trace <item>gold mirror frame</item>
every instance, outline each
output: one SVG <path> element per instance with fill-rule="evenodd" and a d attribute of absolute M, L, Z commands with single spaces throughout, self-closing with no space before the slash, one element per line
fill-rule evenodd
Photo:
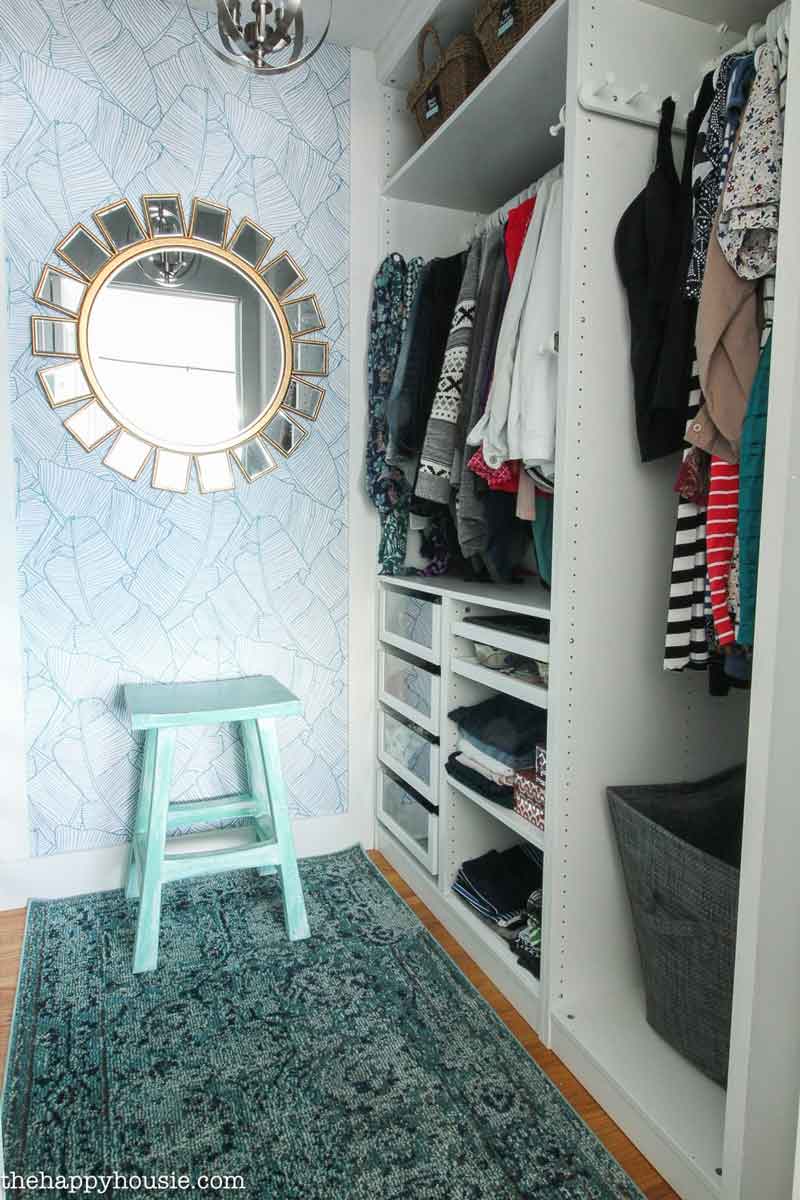
<path fill-rule="evenodd" d="M 201 493 L 232 490 L 237 476 L 251 483 L 278 468 L 279 456 L 286 458 L 306 443 L 325 394 L 318 381 L 328 370 L 329 344 L 324 342 L 324 372 L 302 371 L 297 361 L 296 343 L 317 341 L 325 323 L 315 294 L 301 297 L 314 303 L 313 326 L 292 331 L 285 309 L 296 303 L 295 290 L 306 277 L 286 253 L 273 253 L 273 238 L 246 218 L 231 232 L 230 208 L 204 198 L 192 202 L 189 234 L 159 234 L 151 228 L 148 205 L 160 200 L 177 206 L 186 229 L 181 198 L 174 194 L 142 197 L 143 222 L 125 197 L 94 211 L 93 218 L 107 245 L 108 258 L 92 278 L 64 271 L 62 249 L 78 231 L 89 234 L 85 226 L 75 226 L 59 243 L 54 252 L 62 258 L 62 265 L 45 264 L 33 299 L 58 318 L 41 311 L 31 318 L 32 351 L 35 356 L 79 363 L 88 389 L 76 383 L 75 394 L 59 395 L 57 406 L 48 379 L 52 368 L 43 367 L 37 374 L 51 410 L 69 409 L 62 424 L 88 453 L 113 438 L 102 462 L 126 478 L 139 479 L 152 459 L 151 485 L 164 491 L 188 492 L 193 465 Z M 144 435 L 116 407 L 99 382 L 89 354 L 88 333 L 92 307 L 103 288 L 125 265 L 147 254 L 161 253 L 168 249 L 196 252 L 217 260 L 247 278 L 276 317 L 283 351 L 283 371 L 270 401 L 256 419 L 234 437 L 200 452 Z M 55 270 L 85 288 L 77 315 L 64 317 L 64 309 L 43 298 L 47 275 Z M 117 249 L 101 219 L 106 213 L 125 203 L 145 237 Z M 44 320 L 75 328 L 77 352 L 55 354 L 37 345 L 36 329 Z M 225 242 L 218 244 L 194 236 L 195 214 L 201 203 L 225 215 Z M 236 240 L 244 225 L 252 226 L 270 240 L 266 251 L 256 266 L 235 252 Z M 280 260 L 288 260 L 303 278 L 279 297 L 266 282 L 269 271 Z M 295 398 L 300 385 L 319 393 L 319 400 L 308 413 L 287 399 L 291 390 Z M 297 429 L 297 437 L 286 438 L 291 426 Z"/>

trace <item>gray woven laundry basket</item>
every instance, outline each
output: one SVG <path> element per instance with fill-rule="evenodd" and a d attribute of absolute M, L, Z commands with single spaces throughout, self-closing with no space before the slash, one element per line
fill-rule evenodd
<path fill-rule="evenodd" d="M 727 1084 L 745 779 L 744 766 L 693 784 L 608 788 L 608 796 L 632 911 L 644 976 L 648 1022 L 670 1044 L 718 1084 Z"/>

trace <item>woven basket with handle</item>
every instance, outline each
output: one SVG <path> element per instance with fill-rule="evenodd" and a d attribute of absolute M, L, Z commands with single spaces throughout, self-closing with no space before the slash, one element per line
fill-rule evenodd
<path fill-rule="evenodd" d="M 555 0 L 482 0 L 474 19 L 474 28 L 490 67 L 494 68 L 513 47 L 551 7 Z"/>
<path fill-rule="evenodd" d="M 415 115 L 423 140 L 429 138 L 451 115 L 485 77 L 487 68 L 479 43 L 470 35 L 460 35 L 444 50 L 434 26 L 427 24 L 420 33 L 417 50 L 418 62 L 418 79 L 408 92 L 408 107 Z M 438 57 L 430 67 L 425 68 L 424 51 L 428 38 L 434 39 Z"/>

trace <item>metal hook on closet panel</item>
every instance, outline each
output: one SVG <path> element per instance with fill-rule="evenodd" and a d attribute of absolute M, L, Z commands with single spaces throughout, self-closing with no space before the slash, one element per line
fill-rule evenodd
<path fill-rule="evenodd" d="M 556 137 L 561 131 L 565 129 L 566 111 L 566 106 L 562 105 L 559 111 L 559 119 L 558 123 L 549 127 L 550 136 Z"/>

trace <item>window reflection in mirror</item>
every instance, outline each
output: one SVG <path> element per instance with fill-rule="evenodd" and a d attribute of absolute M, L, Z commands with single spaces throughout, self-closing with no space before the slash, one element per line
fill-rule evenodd
<path fill-rule="evenodd" d="M 110 407 L 124 426 L 155 444 L 196 453 L 233 442 L 272 405 L 284 375 L 284 343 L 277 317 L 259 290 L 246 277 L 226 261 L 201 250 L 184 257 L 192 260 L 186 272 L 178 273 L 173 251 L 166 250 L 137 258 L 121 269 L 97 296 L 89 320 L 89 351 L 93 369 Z"/>

